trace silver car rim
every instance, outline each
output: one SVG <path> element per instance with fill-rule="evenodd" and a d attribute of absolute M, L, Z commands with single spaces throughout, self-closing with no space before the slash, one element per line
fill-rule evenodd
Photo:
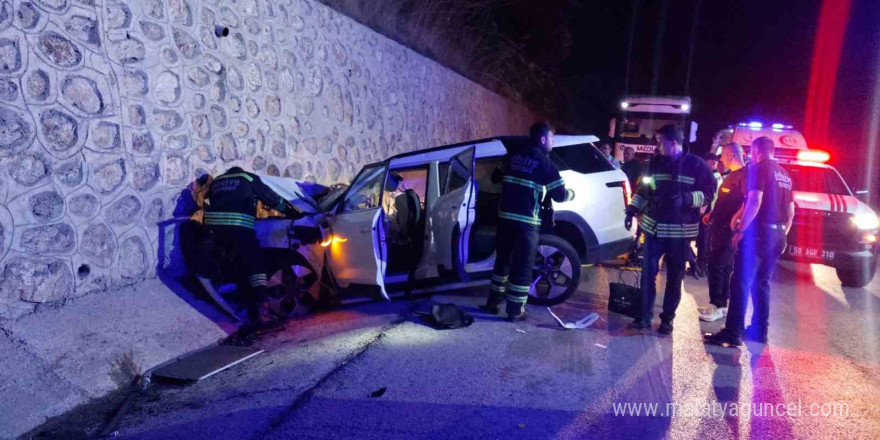
<path fill-rule="evenodd" d="M 536 258 L 533 275 L 535 279 L 530 288 L 529 295 L 536 298 L 547 299 L 551 299 L 564 294 L 572 282 L 573 269 L 571 260 L 560 250 L 554 246 L 546 245 L 540 245 L 537 250 Z"/>

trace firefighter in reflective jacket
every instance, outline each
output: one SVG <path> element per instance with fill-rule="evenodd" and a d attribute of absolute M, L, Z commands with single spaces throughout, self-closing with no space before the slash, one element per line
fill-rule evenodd
<path fill-rule="evenodd" d="M 707 205 L 714 199 L 717 181 L 702 158 L 684 151 L 682 146 L 683 134 L 680 127 L 670 124 L 661 128 L 657 133 L 660 143 L 660 155 L 654 157 L 636 195 L 626 209 L 626 228 L 630 229 L 633 216 L 639 216 L 639 224 L 645 235 L 645 240 L 641 279 L 642 300 L 641 313 L 629 327 L 638 330 L 651 329 L 656 295 L 656 279 L 659 269 L 659 259 L 664 256 L 667 269 L 667 279 L 660 325 L 657 332 L 669 335 L 673 329 L 673 321 L 681 296 L 681 289 L 690 242 L 697 237 L 701 219 L 700 208 Z"/>
<path fill-rule="evenodd" d="M 566 190 L 558 170 L 547 155 L 553 144 L 553 128 L 545 123 L 536 123 L 530 129 L 528 145 L 515 151 L 509 151 L 504 161 L 503 185 L 499 213 L 499 226 L 496 238 L 496 258 L 490 288 L 491 292 L 484 309 L 494 314 L 499 313 L 501 304 L 507 299 L 508 321 L 518 321 L 526 318 L 525 306 L 532 281 L 532 269 L 539 240 L 541 197 L 546 192 L 546 196 L 559 203 L 570 197 L 571 192 Z"/>
<path fill-rule="evenodd" d="M 224 174 L 215 178 L 208 192 L 208 204 L 205 208 L 204 223 L 214 235 L 215 245 L 231 251 L 238 257 L 236 261 L 244 266 L 249 276 L 248 280 L 252 293 L 252 300 L 248 305 L 248 318 L 256 328 L 270 326 L 271 320 L 268 316 L 267 274 L 264 265 L 263 255 L 256 237 L 255 227 L 258 200 L 268 207 L 284 213 L 296 213 L 295 208 L 261 181 L 258 175 L 246 172 L 239 167 L 232 167 Z"/>

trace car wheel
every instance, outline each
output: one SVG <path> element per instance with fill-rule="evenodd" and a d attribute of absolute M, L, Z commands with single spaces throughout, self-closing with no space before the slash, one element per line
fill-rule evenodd
<path fill-rule="evenodd" d="M 865 286 L 871 282 L 877 270 L 877 258 L 875 256 L 863 264 L 848 268 L 837 268 L 836 271 L 839 279 L 844 287 L 849 287 L 860 288 Z"/>
<path fill-rule="evenodd" d="M 529 304 L 549 306 L 560 304 L 572 296 L 580 283 L 581 275 L 581 264 L 579 256 L 573 246 L 562 238 L 551 235 L 541 235 L 539 239 L 533 273 L 534 280 L 531 287 L 528 300 Z"/>

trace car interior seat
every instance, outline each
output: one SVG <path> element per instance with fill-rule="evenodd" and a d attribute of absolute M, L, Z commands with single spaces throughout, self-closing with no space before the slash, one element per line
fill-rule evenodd
<path fill-rule="evenodd" d="M 408 189 L 394 198 L 396 213 L 391 229 L 391 245 L 389 251 L 389 272 L 407 271 L 421 260 L 424 230 L 423 223 L 423 215 L 419 197 L 415 190 Z"/>

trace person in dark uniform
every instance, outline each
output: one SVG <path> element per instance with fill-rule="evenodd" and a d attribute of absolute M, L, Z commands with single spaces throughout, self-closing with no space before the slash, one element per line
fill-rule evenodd
<path fill-rule="evenodd" d="M 642 295 L 641 314 L 629 327 L 636 330 L 651 329 L 656 295 L 656 279 L 659 269 L 659 259 L 664 256 L 667 269 L 667 280 L 660 325 L 657 332 L 669 335 L 673 330 L 673 320 L 680 301 L 682 284 L 690 243 L 697 236 L 700 222 L 700 208 L 707 205 L 714 197 L 716 182 L 702 158 L 684 151 L 682 146 L 683 134 L 680 127 L 671 124 L 663 127 L 656 133 L 659 138 L 661 154 L 652 159 L 637 193 L 626 210 L 625 227 L 631 229 L 633 216 L 639 216 L 639 224 L 645 235 L 644 254 L 642 265 L 641 283 Z"/>
<path fill-rule="evenodd" d="M 744 204 L 732 221 L 731 228 L 733 232 L 732 243 L 736 252 L 730 290 L 730 303 L 725 327 L 719 332 L 705 337 L 706 342 L 719 345 L 741 346 L 743 336 L 761 343 L 767 343 L 769 318 L 769 281 L 774 272 L 777 261 L 785 249 L 787 233 L 790 229 L 796 208 L 792 199 L 792 180 L 787 172 L 774 160 L 775 146 L 769 137 L 759 137 L 752 142 L 753 164 L 749 165 L 746 182 L 747 197 Z M 749 293 L 752 298 L 753 309 L 752 324 L 748 329 L 743 329 Z"/>
<path fill-rule="evenodd" d="M 696 264 L 695 268 L 698 275 L 703 276 L 708 271 L 709 241 L 709 226 L 705 223 L 701 221 L 698 237 L 696 241 L 697 247 L 697 251 L 695 260 Z M 716 193 L 715 198 L 717 199 L 719 190 L 723 180 L 722 175 L 718 168 L 719 158 L 715 153 L 707 153 L 703 158 L 716 180 Z M 713 200 L 708 206 L 703 208 L 704 214 L 710 211 L 713 207 L 715 200 Z"/>
<path fill-rule="evenodd" d="M 710 322 L 717 321 L 726 315 L 730 290 L 730 279 L 732 271 L 733 259 L 732 232 L 730 226 L 731 221 L 742 205 L 745 198 L 746 176 L 747 169 L 744 165 L 743 150 L 739 144 L 733 142 L 723 146 L 720 161 L 729 172 L 722 182 L 712 210 L 704 215 L 703 224 L 709 226 L 708 239 L 709 243 L 708 256 L 708 281 L 710 305 L 700 311 L 699 320 Z"/>
<path fill-rule="evenodd" d="M 500 305 L 507 299 L 508 321 L 519 321 L 526 317 L 525 306 L 532 281 L 532 267 L 534 263 L 541 224 L 540 212 L 542 203 L 540 197 L 546 190 L 546 196 L 556 202 L 562 202 L 571 197 L 572 192 L 567 190 L 557 168 L 547 155 L 553 146 L 553 128 L 545 123 L 535 123 L 530 129 L 528 145 L 507 154 L 504 159 L 501 200 L 499 210 L 499 225 L 496 237 L 496 258 L 490 288 L 490 294 L 484 309 L 494 314 L 500 313 Z"/>
<path fill-rule="evenodd" d="M 271 320 L 268 316 L 267 274 L 264 265 L 263 254 L 256 237 L 255 229 L 257 201 L 261 202 L 268 207 L 287 214 L 298 215 L 294 207 L 262 182 L 258 175 L 246 172 L 239 167 L 233 167 L 223 174 L 215 178 L 208 192 L 208 202 L 204 214 L 204 223 L 214 235 L 215 245 L 233 252 L 238 257 L 236 261 L 243 265 L 249 276 L 248 280 L 252 293 L 252 300 L 248 305 L 248 317 L 252 325 L 258 328 L 272 325 Z"/>
<path fill-rule="evenodd" d="M 624 152 L 624 161 L 621 165 L 620 169 L 625 173 L 632 189 L 634 190 L 638 187 L 638 183 L 641 177 L 644 172 L 644 168 L 641 162 L 635 159 L 635 150 L 631 147 L 625 147 Z"/>

